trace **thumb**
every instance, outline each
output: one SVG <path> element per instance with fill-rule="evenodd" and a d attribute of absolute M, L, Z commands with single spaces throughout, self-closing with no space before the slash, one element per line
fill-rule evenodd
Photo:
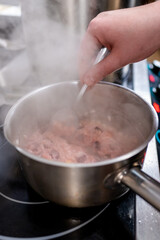
<path fill-rule="evenodd" d="M 93 86 L 94 85 L 98 82 L 100 81 L 109 74 L 122 67 L 120 64 L 120 60 L 117 55 L 117 54 L 114 53 L 114 51 L 111 51 L 111 52 L 108 56 L 98 63 L 94 65 L 87 71 L 83 77 L 82 81 L 89 86 Z"/>

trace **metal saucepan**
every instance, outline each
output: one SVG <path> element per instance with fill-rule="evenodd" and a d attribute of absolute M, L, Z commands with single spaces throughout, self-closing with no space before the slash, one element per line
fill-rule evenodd
<path fill-rule="evenodd" d="M 128 133 L 128 142 L 124 144 L 129 144 L 129 140 L 134 137 L 136 140 L 135 146 L 120 156 L 102 161 L 93 163 L 67 163 L 56 161 L 52 161 L 33 155 L 25 150 L 21 147 L 26 135 L 30 134 L 38 128 L 46 127 L 50 122 L 56 112 L 61 108 L 72 106 L 75 99 L 79 91 L 79 86 L 78 82 L 61 82 L 41 88 L 27 95 L 18 101 L 9 111 L 5 120 L 4 127 L 5 138 L 17 149 L 20 154 L 20 165 L 28 182 L 34 190 L 46 199 L 64 206 L 73 207 L 84 207 L 100 205 L 122 196 L 130 188 L 155 207 L 160 210 L 160 184 L 148 176 L 140 170 L 148 144 L 156 132 L 158 125 L 158 120 L 157 115 L 153 107 L 146 102 L 132 91 L 121 86 L 111 83 L 97 84 L 83 96 L 82 103 L 76 110 L 80 116 L 89 112 L 89 118 L 93 114 L 96 119 L 104 121 L 110 126 L 114 127 L 117 132 Z M 124 141 L 121 138 L 119 144 Z"/>

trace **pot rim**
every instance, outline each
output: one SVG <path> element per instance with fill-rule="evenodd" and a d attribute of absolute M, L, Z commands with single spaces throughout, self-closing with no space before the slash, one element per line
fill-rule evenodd
<path fill-rule="evenodd" d="M 124 89 L 125 90 L 130 92 L 135 95 L 143 101 L 150 109 L 152 113 L 153 117 L 153 124 L 152 129 L 147 139 L 138 147 L 127 153 L 112 159 L 102 160 L 98 162 L 90 163 L 68 163 L 51 160 L 46 159 L 32 154 L 20 147 L 11 141 L 7 135 L 7 127 L 9 123 L 9 122 L 13 115 L 17 107 L 26 99 L 40 91 L 42 91 L 45 89 L 58 85 L 71 83 L 77 85 L 79 81 L 67 81 L 65 82 L 59 82 L 55 83 L 42 87 L 39 88 L 27 94 L 18 100 L 10 109 L 6 117 L 4 124 L 4 135 L 7 140 L 11 145 L 15 147 L 18 152 L 27 157 L 38 162 L 44 163 L 45 164 L 59 167 L 80 168 L 98 167 L 106 165 L 108 165 L 127 160 L 128 159 L 133 157 L 139 153 L 146 148 L 151 139 L 153 138 L 158 128 L 158 117 L 155 110 L 151 104 L 150 104 L 140 96 L 132 90 L 128 88 L 114 83 L 106 82 L 101 82 L 97 84 L 100 84 L 113 85 L 113 86 Z"/>

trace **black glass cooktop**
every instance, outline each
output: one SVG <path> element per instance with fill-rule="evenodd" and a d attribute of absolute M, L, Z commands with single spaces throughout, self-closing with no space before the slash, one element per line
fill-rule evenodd
<path fill-rule="evenodd" d="M 19 156 L 15 149 L 4 138 L 2 126 L 0 129 L 0 239 L 46 239 L 79 239 L 86 240 L 90 239 L 96 240 L 115 239 L 134 239 L 134 233 L 135 231 L 134 226 L 135 212 L 134 210 L 135 206 L 134 201 L 135 197 L 133 192 L 129 191 L 126 195 L 115 201 L 109 204 L 106 204 L 102 206 L 82 209 L 78 209 L 63 207 L 49 202 L 41 197 L 28 185 L 23 176 L 18 162 Z"/>

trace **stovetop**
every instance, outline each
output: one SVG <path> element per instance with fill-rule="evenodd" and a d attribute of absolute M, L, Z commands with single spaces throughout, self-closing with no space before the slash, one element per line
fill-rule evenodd
<path fill-rule="evenodd" d="M 82 209 L 66 208 L 49 202 L 42 198 L 32 190 L 25 180 L 22 174 L 19 163 L 19 156 L 16 151 L 5 139 L 3 133 L 3 127 L 0 127 L 0 239 L 44 239 L 70 239 L 95 240 L 138 239 L 138 240 L 145 239 L 158 239 L 160 234 L 159 221 L 160 223 L 160 214 L 152 207 L 130 190 L 127 194 L 116 200 L 102 206 Z M 133 65 L 131 69 L 132 77 L 124 80 L 123 85 L 133 89 L 148 101 L 151 101 L 150 96 L 150 88 L 146 61 L 141 62 Z M 157 147 L 154 138 L 149 145 L 147 152 L 143 170 L 153 177 L 159 180 L 159 169 L 157 153 Z"/>

